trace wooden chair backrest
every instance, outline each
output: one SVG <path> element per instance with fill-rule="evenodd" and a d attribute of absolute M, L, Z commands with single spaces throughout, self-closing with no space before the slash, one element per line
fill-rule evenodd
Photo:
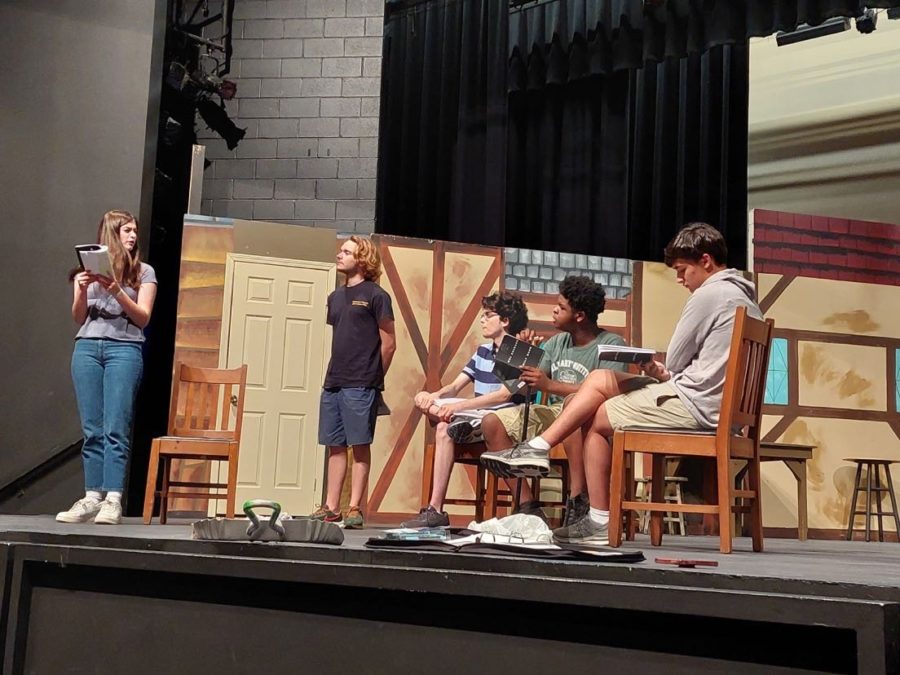
<path fill-rule="evenodd" d="M 718 435 L 731 435 L 733 429 L 742 428 L 745 436 L 758 441 L 761 420 L 771 336 L 774 324 L 771 319 L 763 321 L 747 316 L 746 307 L 739 307 L 736 313 L 726 373 L 718 431 Z"/>
<path fill-rule="evenodd" d="M 175 369 L 175 382 L 170 408 L 168 435 L 173 436 L 240 441 L 247 373 L 247 365 L 232 369 L 218 369 L 191 367 L 178 362 Z"/>

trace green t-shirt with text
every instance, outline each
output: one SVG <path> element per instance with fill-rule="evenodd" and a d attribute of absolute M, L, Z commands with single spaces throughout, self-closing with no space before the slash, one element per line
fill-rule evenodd
<path fill-rule="evenodd" d="M 600 369 L 609 369 L 627 372 L 628 364 L 610 361 L 599 361 L 598 345 L 625 345 L 624 339 L 617 334 L 606 330 L 601 330 L 597 337 L 588 344 L 581 346 L 574 345 L 571 334 L 562 332 L 554 336 L 542 345 L 544 352 L 540 367 L 552 380 L 569 384 L 579 384 L 585 380 L 591 370 Z M 560 402 L 564 397 L 550 396 L 550 403 Z"/>

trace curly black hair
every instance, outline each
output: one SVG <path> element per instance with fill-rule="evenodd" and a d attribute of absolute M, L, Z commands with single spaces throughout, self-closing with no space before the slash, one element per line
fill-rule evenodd
<path fill-rule="evenodd" d="M 588 276 L 567 276 L 559 285 L 559 294 L 565 298 L 574 311 L 583 311 L 588 320 L 596 323 L 598 316 L 604 311 L 606 295 L 602 285 L 595 282 Z"/>
<path fill-rule="evenodd" d="M 494 293 L 482 298 L 482 307 L 487 310 L 495 312 L 503 319 L 507 319 L 509 322 L 506 331 L 514 336 L 526 328 L 528 323 L 528 315 L 527 308 L 521 296 L 515 293 L 504 291 Z"/>

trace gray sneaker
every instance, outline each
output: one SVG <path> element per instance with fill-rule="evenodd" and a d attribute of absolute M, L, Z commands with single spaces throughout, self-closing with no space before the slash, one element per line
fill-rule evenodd
<path fill-rule="evenodd" d="M 550 474 L 549 451 L 533 447 L 529 442 L 523 442 L 512 448 L 506 450 L 482 453 L 480 460 L 487 470 L 501 477 L 546 477 Z"/>
<path fill-rule="evenodd" d="M 447 431 L 450 438 L 457 444 L 467 444 L 477 442 L 479 438 L 478 430 L 473 423 L 471 419 L 460 417 L 455 419 L 448 424 Z"/>
<path fill-rule="evenodd" d="M 588 493 L 584 492 L 574 497 L 571 497 L 567 500 L 564 519 L 563 526 L 567 526 L 572 525 L 580 520 L 588 514 L 590 506 Z"/>
<path fill-rule="evenodd" d="M 433 506 L 429 505 L 421 509 L 417 517 L 402 523 L 401 526 L 405 528 L 428 528 L 445 527 L 449 526 L 450 522 L 448 514 L 442 511 L 438 512 Z"/>
<path fill-rule="evenodd" d="M 571 525 L 562 527 L 553 531 L 553 541 L 557 543 L 572 543 L 596 546 L 608 546 L 609 542 L 608 537 L 608 522 L 600 525 L 593 522 L 588 514 L 583 518 Z"/>

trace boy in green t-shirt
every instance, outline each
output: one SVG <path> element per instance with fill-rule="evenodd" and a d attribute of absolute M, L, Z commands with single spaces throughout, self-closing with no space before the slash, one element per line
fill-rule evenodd
<path fill-rule="evenodd" d="M 556 305 L 553 311 L 553 323 L 561 332 L 548 340 L 543 346 L 545 353 L 538 368 L 524 368 L 520 379 L 532 386 L 532 390 L 549 394 L 548 405 L 531 405 L 527 438 L 537 435 L 554 421 L 562 409 L 565 398 L 575 393 L 592 369 L 605 368 L 623 371 L 628 368 L 625 364 L 599 360 L 598 345 L 624 345 L 624 340 L 618 335 L 599 327 L 596 320 L 605 307 L 605 290 L 587 276 L 570 276 L 561 281 Z M 486 416 L 482 422 L 483 437 L 489 451 L 482 456 L 482 463 L 493 472 L 493 455 L 522 441 L 521 437 L 524 405 L 499 410 Z M 563 441 L 570 468 L 570 497 L 567 501 L 566 522 L 583 517 L 588 507 L 582 455 L 581 433 L 577 430 Z M 522 481 L 519 512 L 543 516 L 527 483 Z M 545 459 L 548 471 L 550 462 Z"/>

